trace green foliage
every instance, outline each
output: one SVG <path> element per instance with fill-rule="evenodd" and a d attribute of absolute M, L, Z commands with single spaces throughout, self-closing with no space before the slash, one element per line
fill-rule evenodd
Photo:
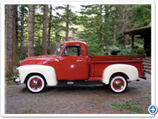
<path fill-rule="evenodd" d="M 139 48 L 136 50 L 136 54 L 140 55 L 144 55 L 145 53 L 144 49 L 143 48 Z"/>
<path fill-rule="evenodd" d="M 132 19 L 133 24 L 134 22 L 134 27 L 137 28 L 141 27 L 146 26 L 150 23 L 151 23 L 151 5 L 133 5 L 133 9 L 134 15 Z"/>
<path fill-rule="evenodd" d="M 120 49 L 118 47 L 114 46 L 109 48 L 111 55 L 117 55 L 120 51 Z"/>
<path fill-rule="evenodd" d="M 27 111 L 27 109 L 23 111 L 22 114 L 36 114 L 38 112 L 33 111 L 35 110 L 29 109 Z"/>
<path fill-rule="evenodd" d="M 113 103 L 106 105 L 110 108 L 115 108 L 120 111 L 127 110 L 131 111 L 131 113 L 133 113 L 136 114 L 134 113 L 143 114 L 147 112 L 142 109 L 137 107 L 139 106 L 137 105 L 142 105 L 142 103 L 137 101 L 137 102 L 130 103 L 129 101 L 126 102 L 122 104 L 119 104 Z"/>
<path fill-rule="evenodd" d="M 18 75 L 18 70 L 17 72 L 16 68 L 14 68 L 13 73 L 7 73 L 6 71 L 5 76 L 5 78 L 8 84 L 9 82 L 9 84 L 12 83 L 14 75 L 15 76 L 17 77 Z M 10 81 L 11 79 L 11 83 Z"/>
<path fill-rule="evenodd" d="M 139 44 L 135 42 L 134 43 L 134 47 L 135 49 L 139 48 Z"/>
<path fill-rule="evenodd" d="M 113 20 L 112 15 L 113 17 L 113 12 L 112 5 L 105 5 L 99 4 L 101 5 L 82 5 L 82 8 L 80 13 L 83 15 L 79 17 L 80 25 L 81 23 L 84 27 L 83 31 L 82 31 L 79 33 L 78 34 L 80 38 L 87 42 L 88 46 L 89 49 L 90 47 L 89 54 L 90 55 L 103 55 L 105 54 L 104 47 L 108 47 L 113 44 Z M 107 55 L 107 52 L 106 53 Z"/>
<path fill-rule="evenodd" d="M 34 54 L 35 56 L 39 56 L 42 55 L 42 45 L 38 45 L 34 47 Z"/>
<path fill-rule="evenodd" d="M 50 41 L 50 45 L 49 54 L 53 54 L 56 46 L 65 41 L 66 31 L 69 35 L 69 40 L 74 40 L 83 41 L 87 42 L 89 55 L 108 55 L 109 53 L 114 54 L 122 55 L 131 54 L 129 55 L 138 54 L 143 54 L 146 52 L 141 48 L 139 46 L 144 44 L 142 39 L 136 39 L 134 42 L 134 50 L 128 49 L 122 45 L 126 44 L 131 45 L 131 38 L 127 37 L 126 42 L 124 37 L 123 32 L 138 28 L 147 26 L 151 21 L 151 4 L 142 5 L 144 4 L 136 5 L 132 5 L 100 4 L 90 4 L 88 5 L 81 5 L 81 9 L 79 14 L 72 11 L 71 7 L 67 7 L 67 5 L 64 5 L 53 7 L 52 14 L 52 19 L 47 21 L 51 24 Z M 21 44 L 22 22 L 21 15 L 22 17 L 22 11 L 24 11 L 24 28 L 23 32 L 24 40 L 24 47 L 25 51 L 23 57 L 19 56 L 19 60 L 26 58 L 28 53 L 27 54 L 28 38 L 28 33 L 29 5 L 23 5 L 17 5 L 18 14 L 17 23 L 16 22 L 17 28 L 18 54 L 20 55 L 21 50 L 20 48 Z M 35 11 L 34 34 L 34 55 L 42 55 L 42 39 L 43 33 L 42 35 L 43 29 L 43 11 L 44 13 L 43 5 L 35 5 Z M 5 7 L 5 19 L 6 21 L 7 8 L 7 4 Z M 7 77 L 11 77 L 11 74 L 6 74 Z M 65 26 L 67 22 L 69 25 L 69 27 Z M 48 18 L 50 18 L 50 14 L 48 14 Z M 60 14 L 59 11 L 63 11 Z M 50 9 L 48 12 L 50 13 Z M 116 45 L 116 47 L 112 46 Z M 66 18 L 69 17 L 69 19 Z M 6 29 L 6 23 L 5 26 Z"/>
<path fill-rule="evenodd" d="M 71 11 L 71 7 L 70 9 L 68 3 L 67 5 L 59 6 L 58 6 L 54 9 L 62 11 L 60 10 L 62 10 L 65 12 L 62 14 L 58 12 L 57 11 L 57 15 L 55 16 L 53 16 L 53 25 L 55 29 L 55 33 L 56 37 L 60 37 L 60 41 L 62 39 L 64 42 L 65 40 L 65 36 L 66 32 L 73 32 L 71 33 L 76 34 L 77 28 L 74 28 L 73 25 L 77 24 L 77 15 Z M 68 29 L 66 25 L 66 24 L 68 23 Z M 62 33 L 65 32 L 64 34 Z"/>
<path fill-rule="evenodd" d="M 108 48 L 113 45 L 119 45 L 116 43 L 122 44 L 124 44 L 124 35 L 120 34 L 120 29 L 124 27 L 122 21 L 123 20 L 122 15 L 122 11 L 129 13 L 127 15 L 128 19 L 124 19 L 128 23 L 132 23 L 130 27 L 130 25 L 127 26 L 128 29 L 133 29 L 132 25 L 133 23 L 135 28 L 147 25 L 151 20 L 151 6 L 149 5 L 111 5 L 99 4 L 93 5 L 95 4 L 92 4 L 88 5 L 81 5 L 81 9 L 80 13 L 81 15 L 76 14 L 72 12 L 71 8 L 67 8 L 67 5 L 63 5 L 52 8 L 56 11 L 56 15 L 52 15 L 52 19 L 51 24 L 52 22 L 51 35 L 51 44 L 58 44 L 61 42 L 65 41 L 65 34 L 66 30 L 67 30 L 65 26 L 66 20 L 66 16 L 69 15 L 69 27 L 70 25 L 69 31 L 73 34 L 77 34 L 76 38 L 72 37 L 72 40 L 79 40 L 87 42 L 89 55 L 103 55 L 108 54 L 109 50 L 112 54 L 136 54 L 141 52 L 132 50 L 134 51 L 121 46 L 119 49 L 114 48 L 110 49 Z M 37 12 L 37 10 L 43 12 L 43 6 L 41 5 L 36 5 L 35 20 L 35 55 L 41 55 L 42 53 L 42 33 L 43 25 L 42 27 L 43 20 L 43 16 L 44 15 L 39 12 Z M 114 27 L 115 23 L 117 26 L 117 36 L 116 34 L 117 43 L 113 39 L 114 32 Z M 143 44 L 140 39 L 140 42 L 134 44 L 134 48 L 138 48 L 139 44 Z M 78 28 L 73 26 L 75 25 L 82 26 L 80 30 L 76 29 Z M 115 14 L 117 9 L 118 13 L 117 20 Z M 59 13 L 58 11 L 61 11 L 62 9 L 63 13 Z M 27 39 L 27 33 L 24 38 Z M 103 48 L 106 47 L 106 50 Z M 28 26 L 25 27 L 28 28 Z M 49 13 L 48 16 L 49 18 Z M 71 35 L 70 38 L 71 40 Z"/>
<path fill-rule="evenodd" d="M 6 73 L 5 76 L 7 79 L 13 78 L 14 75 L 11 73 Z"/>
<path fill-rule="evenodd" d="M 66 16 L 69 15 L 69 20 L 67 21 L 69 24 L 69 34 L 75 34 L 77 37 L 70 36 L 70 40 L 78 40 L 87 42 L 89 55 L 107 55 L 109 51 L 112 54 L 143 54 L 144 52 L 142 48 L 141 50 L 138 46 L 143 44 L 143 39 L 137 39 L 134 43 L 134 50 L 128 49 L 124 47 L 117 45 L 124 44 L 124 39 L 123 30 L 130 30 L 135 28 L 142 27 L 148 25 L 151 21 L 151 5 L 116 5 L 112 4 L 108 5 L 104 4 L 91 4 L 87 5 L 81 5 L 81 10 L 79 15 L 71 10 L 72 7 L 67 8 L 67 5 L 63 5 L 54 7 L 53 8 L 52 12 L 56 12 L 56 15 L 52 14 L 51 24 L 51 33 L 50 37 L 51 41 L 51 48 L 65 41 L 65 32 L 67 31 L 66 24 Z M 42 41 L 43 19 L 43 5 L 35 5 L 35 13 L 34 36 L 34 41 L 35 45 L 34 50 L 34 55 L 42 55 Z M 21 11 L 23 8 L 24 12 L 24 46 L 28 46 L 28 23 L 29 13 L 28 9 L 29 5 L 18 5 L 18 10 L 19 15 L 18 20 L 18 47 L 20 47 L 21 36 Z M 117 29 L 116 34 L 116 41 L 114 41 L 114 29 L 115 25 Z M 24 53 L 24 55 L 21 59 L 27 58 L 27 53 Z M 122 17 L 123 13 L 126 14 L 126 17 Z M 119 49 L 111 46 L 116 45 Z M 124 23 L 127 23 L 127 26 L 124 26 Z M 55 51 L 49 51 L 50 54 Z M 117 10 L 117 16 L 115 15 Z M 48 14 L 48 18 L 51 16 Z M 130 41 L 128 44 L 132 43 Z M 19 48 L 19 53 L 21 49 Z M 7 9 L 7 5 L 5 8 Z"/>
<path fill-rule="evenodd" d="M 124 42 L 124 35 L 122 34 L 118 34 L 120 35 L 117 35 L 116 39 L 119 44 L 124 44 L 125 40 Z"/>
<path fill-rule="evenodd" d="M 129 49 L 121 49 L 119 53 L 117 54 L 120 55 L 127 55 L 131 54 L 132 56 L 131 50 Z"/>
<path fill-rule="evenodd" d="M 134 48 L 133 49 L 129 48 L 124 47 L 126 46 L 121 45 L 113 46 L 109 48 L 109 51 L 111 55 L 144 55 L 145 53 L 144 49 L 143 48 L 139 48 L 139 44 L 136 43 Z"/>
<path fill-rule="evenodd" d="M 100 44 L 96 44 L 94 41 L 93 43 L 89 43 L 88 46 L 88 55 L 101 55 L 102 53 L 100 49 Z"/>

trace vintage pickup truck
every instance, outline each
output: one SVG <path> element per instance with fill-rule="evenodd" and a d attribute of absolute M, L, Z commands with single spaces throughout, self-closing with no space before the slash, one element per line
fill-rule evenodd
<path fill-rule="evenodd" d="M 119 55 L 97 56 L 88 56 L 88 52 L 86 43 L 85 42 L 75 41 L 70 42 L 69 40 L 69 42 L 65 42 L 60 45 L 56 50 L 54 55 L 49 55 L 41 56 L 29 57 L 23 60 L 21 64 L 17 69 L 19 73 L 19 77 L 15 78 L 15 82 L 25 83 L 28 90 L 33 93 L 37 93 L 42 91 L 45 87 L 46 85 L 50 86 L 67 85 L 99 84 L 103 84 L 108 85 L 111 90 L 116 93 L 121 93 L 125 91 L 127 87 L 129 82 L 136 80 L 140 77 L 141 78 L 146 79 L 143 68 L 143 56 L 141 55 Z"/>

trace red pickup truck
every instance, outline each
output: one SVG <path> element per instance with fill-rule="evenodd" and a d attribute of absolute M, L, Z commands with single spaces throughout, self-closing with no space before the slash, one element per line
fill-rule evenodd
<path fill-rule="evenodd" d="M 56 50 L 54 55 L 50 55 L 30 57 L 23 60 L 20 67 L 17 68 L 19 73 L 19 77 L 15 78 L 15 82 L 18 82 L 25 83 L 28 90 L 33 93 L 37 93 L 42 91 L 46 85 L 51 86 L 66 85 L 93 84 L 97 84 L 99 83 L 104 84 L 109 86 L 112 91 L 116 93 L 120 93 L 125 91 L 127 87 L 129 82 L 136 80 L 140 77 L 145 79 L 143 67 L 143 56 L 141 55 L 122 55 L 100 56 L 88 56 L 88 52 L 86 43 L 84 42 L 77 41 L 73 41 L 71 42 L 65 42 L 60 45 Z"/>

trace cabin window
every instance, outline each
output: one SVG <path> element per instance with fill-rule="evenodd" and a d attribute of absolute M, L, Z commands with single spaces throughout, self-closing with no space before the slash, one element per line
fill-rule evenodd
<path fill-rule="evenodd" d="M 81 54 L 81 47 L 79 46 L 67 46 L 62 53 L 62 56 L 80 56 Z"/>

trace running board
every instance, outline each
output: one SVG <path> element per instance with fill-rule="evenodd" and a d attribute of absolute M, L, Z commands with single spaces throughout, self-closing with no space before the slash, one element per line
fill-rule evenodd
<path fill-rule="evenodd" d="M 102 81 L 92 81 L 85 80 L 81 81 L 58 81 L 58 85 L 57 83 L 58 86 L 67 85 L 75 86 L 82 85 L 91 85 L 104 84 Z"/>

